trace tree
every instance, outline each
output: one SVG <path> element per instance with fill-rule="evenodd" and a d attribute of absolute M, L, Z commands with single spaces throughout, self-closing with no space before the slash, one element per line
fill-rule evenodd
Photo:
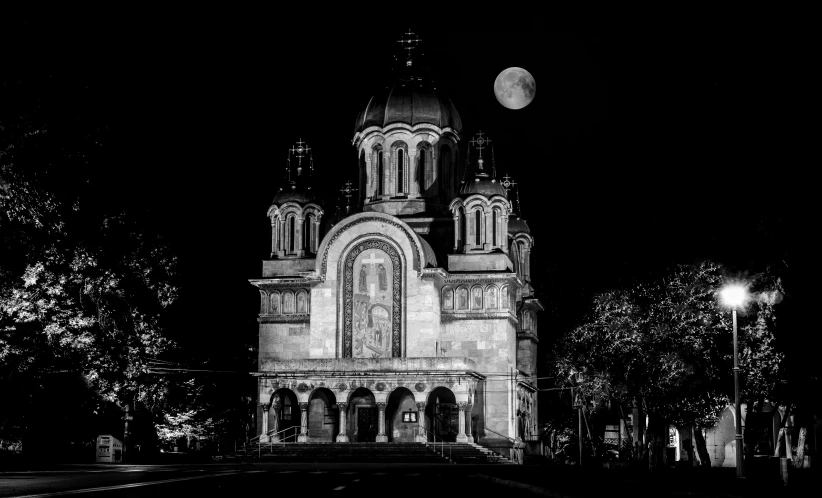
<path fill-rule="evenodd" d="M 558 343 L 554 360 L 557 376 L 568 379 L 571 370 L 588 372 L 588 380 L 581 389 L 589 397 L 621 403 L 639 399 L 652 420 L 647 431 L 655 437 L 656 454 L 660 456 L 668 422 L 685 426 L 707 427 L 717 422 L 720 413 L 733 399 L 732 365 L 733 358 L 731 313 L 718 305 L 717 292 L 728 278 L 722 266 L 709 262 L 677 266 L 659 281 L 605 293 L 596 297 L 590 317 Z M 748 277 L 752 299 L 745 310 L 740 311 L 739 341 L 740 365 L 743 380 L 742 399 L 752 401 L 765 398 L 776 402 L 786 397 L 786 361 L 776 339 L 776 313 L 783 291 L 780 280 L 768 272 Z"/>
<path fill-rule="evenodd" d="M 164 329 L 164 315 L 178 296 L 177 259 L 162 237 L 136 216 L 125 211 L 125 203 L 112 202 L 106 189 L 98 189 L 96 172 L 105 157 L 100 151 L 108 136 L 106 128 L 85 107 L 87 94 L 66 81 L 4 80 L 1 88 L 10 97 L 0 119 L 0 330 L 0 393 L 7 408 L 0 415 L 0 435 L 5 439 L 23 439 L 25 426 L 33 437 L 44 424 L 52 425 L 61 421 L 60 411 L 48 403 L 62 387 L 72 384 L 77 404 L 71 408 L 92 415 L 106 412 L 105 405 L 139 401 L 150 408 L 159 406 L 166 380 L 146 375 L 146 359 L 157 358 L 174 348 Z M 65 101 L 51 93 L 64 86 L 79 92 L 76 107 L 64 110 Z M 59 433 L 70 434 L 72 425 L 66 423 Z M 81 387 L 67 381 L 81 375 Z"/>

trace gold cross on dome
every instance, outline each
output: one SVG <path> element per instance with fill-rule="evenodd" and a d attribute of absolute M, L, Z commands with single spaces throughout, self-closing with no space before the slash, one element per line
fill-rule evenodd
<path fill-rule="evenodd" d="M 353 188 L 351 181 L 347 181 L 340 190 L 340 192 L 344 195 L 350 200 L 350 197 L 359 189 Z"/>
<path fill-rule="evenodd" d="M 417 46 L 421 40 L 409 29 L 404 38 L 397 42 L 401 44 L 402 48 L 408 51 L 407 58 L 407 65 L 411 65 L 411 50 L 417 47 Z M 411 36 L 415 37 L 412 40 Z"/>

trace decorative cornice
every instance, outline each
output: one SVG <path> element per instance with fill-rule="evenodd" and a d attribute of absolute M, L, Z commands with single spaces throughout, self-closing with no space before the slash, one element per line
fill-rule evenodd
<path fill-rule="evenodd" d="M 486 284 L 495 283 L 503 285 L 509 284 L 510 285 L 517 275 L 515 273 L 493 274 L 483 273 L 485 274 L 473 275 L 470 276 L 461 274 L 457 275 L 448 274 L 443 283 L 445 285 L 475 284 L 482 283 Z"/>
<path fill-rule="evenodd" d="M 516 317 L 510 313 L 506 312 L 498 312 L 492 315 L 482 311 L 472 312 L 457 312 L 444 310 L 441 314 L 441 322 L 446 323 L 464 320 L 508 320 L 515 326 L 518 322 Z"/>
<path fill-rule="evenodd" d="M 306 323 L 310 322 L 310 313 L 305 313 L 301 314 L 272 315 L 260 315 L 257 320 L 260 323 L 297 323 L 301 322 Z"/>
<path fill-rule="evenodd" d="M 518 332 L 517 335 L 517 339 L 519 340 L 524 339 L 528 339 L 533 340 L 533 341 L 538 343 L 539 339 L 536 334 L 530 331 L 524 331 L 522 332 Z"/>

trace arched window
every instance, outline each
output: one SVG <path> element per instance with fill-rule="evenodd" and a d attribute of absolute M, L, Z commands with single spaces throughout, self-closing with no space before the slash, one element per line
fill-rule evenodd
<path fill-rule="evenodd" d="M 302 314 L 308 313 L 308 299 L 306 291 L 299 291 L 296 295 L 296 312 Z"/>
<path fill-rule="evenodd" d="M 311 246 L 312 226 L 312 214 L 305 217 L 303 225 L 303 248 L 306 253 L 311 252 L 312 248 Z"/>
<path fill-rule="evenodd" d="M 260 295 L 261 299 L 260 304 L 260 314 L 266 314 L 267 312 L 267 297 L 265 292 L 264 291 L 260 291 Z"/>
<path fill-rule="evenodd" d="M 439 158 L 440 166 L 437 178 L 438 192 L 442 201 L 446 201 L 451 191 L 451 180 L 452 176 L 450 160 L 451 158 L 451 151 L 445 146 L 440 149 L 440 154 Z"/>
<path fill-rule="evenodd" d="M 498 208 L 494 208 L 493 211 L 492 227 L 493 227 L 492 241 L 492 245 L 496 246 L 500 246 L 501 244 L 499 239 L 501 235 L 500 232 L 501 216 L 501 212 Z"/>
<path fill-rule="evenodd" d="M 404 168 L 405 164 L 404 151 L 403 149 L 397 149 L 397 179 L 396 192 L 401 193 L 405 192 L 404 185 Z"/>
<path fill-rule="evenodd" d="M 360 203 L 362 203 L 366 196 L 367 174 L 367 170 L 365 156 L 365 150 L 362 150 L 360 155 L 359 168 L 359 195 Z"/>
<path fill-rule="evenodd" d="M 419 189 L 419 193 L 422 194 L 426 191 L 430 175 L 427 171 L 427 163 L 426 158 L 427 152 L 425 148 L 420 148 L 417 153 L 418 155 L 418 162 L 417 173 Z"/>
<path fill-rule="evenodd" d="M 508 286 L 506 285 L 501 287 L 500 294 L 500 308 L 504 310 L 508 309 L 509 305 Z"/>
<path fill-rule="evenodd" d="M 377 195 L 384 195 L 385 175 L 383 156 L 383 150 L 378 150 L 377 155 L 377 179 L 378 183 L 377 188 Z"/>
<path fill-rule="evenodd" d="M 296 244 L 295 246 L 296 228 L 296 218 L 293 214 L 289 218 L 289 252 L 293 253 L 295 250 Z"/>
<path fill-rule="evenodd" d="M 467 219 L 464 208 L 459 208 L 459 223 L 460 235 L 459 249 L 463 249 L 467 241 Z"/>
<path fill-rule="evenodd" d="M 481 243 L 481 236 L 482 218 L 482 214 L 481 210 L 475 210 L 475 245 L 481 248 L 482 244 Z"/>
<path fill-rule="evenodd" d="M 442 309 L 447 310 L 454 310 L 454 292 L 452 288 L 447 287 L 442 290 Z"/>

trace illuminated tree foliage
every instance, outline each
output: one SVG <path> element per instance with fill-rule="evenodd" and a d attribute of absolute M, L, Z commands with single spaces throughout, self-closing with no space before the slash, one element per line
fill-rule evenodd
<path fill-rule="evenodd" d="M 106 411 L 105 405 L 136 401 L 149 409 L 159 408 L 166 381 L 146 375 L 146 361 L 158 357 L 174 346 L 164 332 L 163 315 L 177 298 L 177 260 L 161 237 L 137 218 L 127 215 L 105 184 L 96 184 L 93 169 L 106 159 L 101 149 L 109 134 L 84 107 L 83 92 L 78 90 L 76 106 L 65 109 L 49 98 L 56 82 L 41 88 L 40 81 L 2 81 L 3 92 L 10 97 L 0 116 L 0 319 L 0 394 L 5 408 L 0 412 L 0 436 L 7 441 L 23 438 L 23 427 L 42 432 L 41 417 L 59 423 L 60 414 L 70 412 L 93 414 Z M 67 377 L 81 377 L 86 388 L 74 393 L 64 404 L 55 405 Z M 67 435 L 72 429 L 67 426 L 56 432 Z M 52 399 L 51 408 L 40 404 Z"/>
<path fill-rule="evenodd" d="M 582 388 L 586 397 L 623 403 L 639 400 L 650 415 L 681 425 L 708 426 L 716 422 L 721 411 L 733 398 L 732 312 L 720 306 L 717 292 L 726 280 L 722 266 L 704 261 L 700 264 L 678 266 L 659 282 L 605 293 L 596 297 L 589 319 L 566 335 L 556 350 L 556 374 L 568 379 L 572 370 L 587 372 L 587 379 Z M 782 400 L 786 395 L 786 363 L 775 338 L 776 314 L 783 291 L 781 281 L 767 273 L 749 277 L 751 299 L 745 309 L 738 312 L 738 331 L 743 400 Z"/>

